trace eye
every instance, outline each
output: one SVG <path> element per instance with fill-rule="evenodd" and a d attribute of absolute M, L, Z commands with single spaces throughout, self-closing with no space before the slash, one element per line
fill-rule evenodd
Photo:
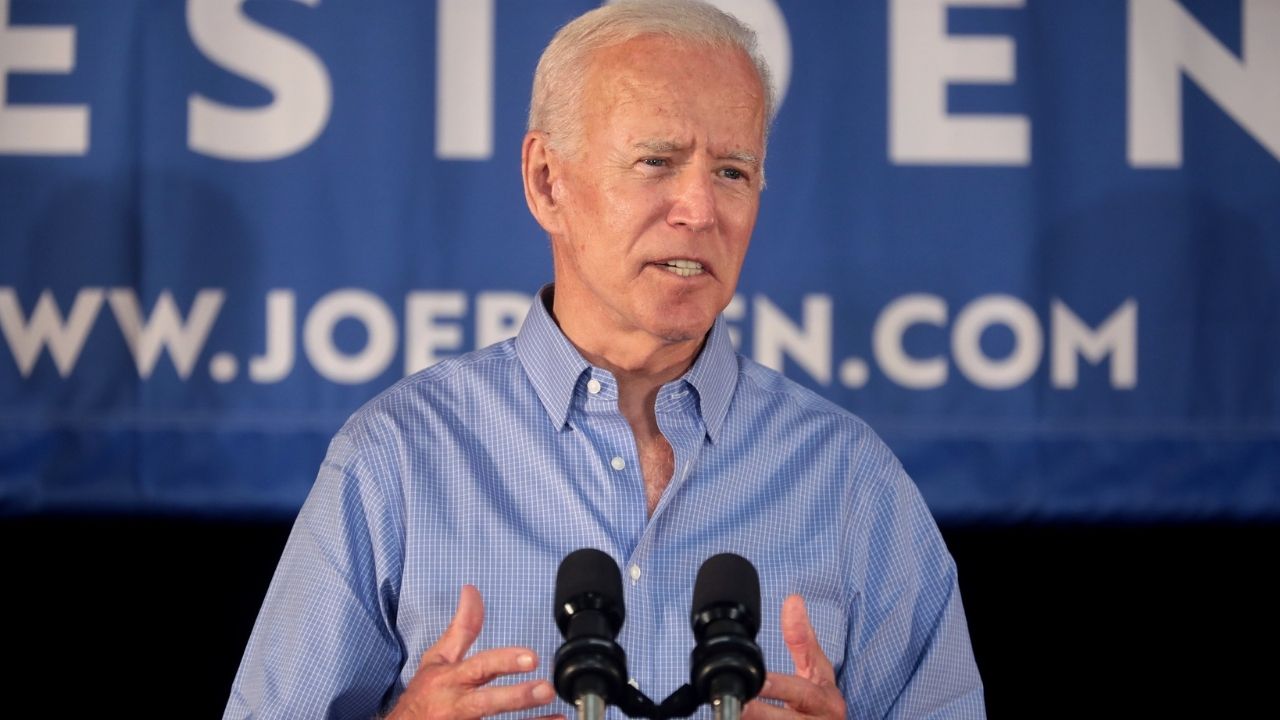
<path fill-rule="evenodd" d="M 651 167 L 665 167 L 669 164 L 667 158 L 657 157 L 648 157 L 641 160 L 644 165 Z"/>
<path fill-rule="evenodd" d="M 729 167 L 723 169 L 721 172 L 722 176 L 730 180 L 743 180 L 746 178 L 746 174 L 737 168 Z"/>

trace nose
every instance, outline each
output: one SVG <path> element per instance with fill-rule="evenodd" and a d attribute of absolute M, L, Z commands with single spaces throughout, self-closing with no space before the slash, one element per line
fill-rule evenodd
<path fill-rule="evenodd" d="M 668 224 L 698 232 L 712 228 L 716 222 L 716 207 L 714 181 L 710 171 L 699 163 L 692 163 L 681 172 L 674 186 L 671 206 L 668 213 Z"/>

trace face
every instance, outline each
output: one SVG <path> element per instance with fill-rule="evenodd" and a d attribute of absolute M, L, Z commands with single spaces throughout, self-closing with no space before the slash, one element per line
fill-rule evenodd
<path fill-rule="evenodd" d="M 741 52 L 694 46 L 648 36 L 595 53 L 586 79 L 580 141 L 566 154 L 557 154 L 559 168 L 548 180 L 557 215 L 552 237 L 556 274 L 556 318 L 593 337 L 573 339 L 587 343 L 649 338 L 671 344 L 701 339 L 733 295 L 758 211 L 765 122 L 762 87 L 749 59 Z"/>

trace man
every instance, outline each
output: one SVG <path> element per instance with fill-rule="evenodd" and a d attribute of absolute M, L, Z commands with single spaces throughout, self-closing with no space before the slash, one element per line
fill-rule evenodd
<path fill-rule="evenodd" d="M 569 713 L 547 681 L 558 636 L 552 614 L 552 582 L 559 560 L 578 547 L 600 547 L 624 567 L 627 621 L 619 638 L 633 679 L 646 694 L 659 700 L 688 680 L 690 598 L 697 568 L 709 556 L 729 550 L 751 559 L 761 574 L 763 621 L 759 639 L 771 675 L 746 718 L 982 716 L 982 688 L 972 657 L 952 562 L 919 495 L 892 454 L 857 418 L 735 353 L 719 315 L 733 295 L 759 206 L 770 99 L 768 79 L 749 30 L 707 5 L 677 2 L 616 3 L 585 15 L 558 32 L 539 64 L 521 164 L 529 209 L 551 238 L 555 281 L 536 301 L 517 338 L 436 366 L 402 381 L 355 414 L 337 435 L 290 538 L 233 688 L 226 717 L 360 717 L 388 711 L 391 718 L 470 718 L 506 713 Z"/>

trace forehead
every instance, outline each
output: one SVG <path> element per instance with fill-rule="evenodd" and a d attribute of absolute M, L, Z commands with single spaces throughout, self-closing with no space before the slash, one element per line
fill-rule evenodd
<path fill-rule="evenodd" d="M 735 48 L 721 48 L 653 36 L 645 36 L 596 51 L 588 61 L 583 111 L 588 123 L 615 129 L 620 125 L 643 124 L 665 126 L 672 132 L 712 132 L 721 139 L 758 146 L 762 143 L 764 126 L 764 92 L 754 65 L 746 54 Z"/>

